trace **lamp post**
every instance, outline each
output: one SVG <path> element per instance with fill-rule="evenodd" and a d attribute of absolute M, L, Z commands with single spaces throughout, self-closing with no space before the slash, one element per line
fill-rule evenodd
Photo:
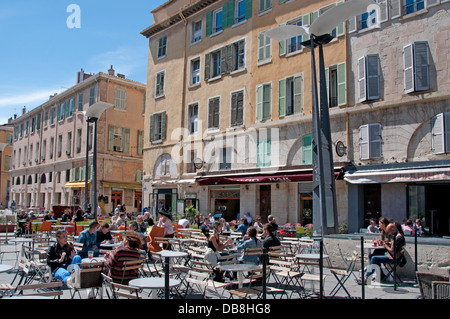
<path fill-rule="evenodd" d="M 93 146 L 93 160 L 92 167 L 93 165 L 92 178 L 92 196 L 91 203 L 92 201 L 91 209 L 95 214 L 95 221 L 98 218 L 97 213 L 97 155 L 97 136 L 98 120 L 101 116 L 104 111 L 115 105 L 100 101 L 92 105 L 88 109 L 85 114 L 87 123 L 86 144 L 87 144 L 86 151 L 86 158 L 85 181 L 85 208 L 87 208 L 87 199 L 88 191 L 87 187 L 88 173 L 88 149 L 89 131 L 89 127 L 90 123 L 94 123 Z"/>
<path fill-rule="evenodd" d="M 338 224 L 332 148 L 331 132 L 328 105 L 325 70 L 323 52 L 323 45 L 329 42 L 334 38 L 329 34 L 339 24 L 357 15 L 374 10 L 379 11 L 379 6 L 372 0 L 349 0 L 330 9 L 320 16 L 309 26 L 285 25 L 262 32 L 268 37 L 279 42 L 301 35 L 310 37 L 311 39 L 301 44 L 311 48 L 312 112 L 313 128 L 313 224 L 314 234 L 320 236 L 337 233 Z M 319 49 L 320 105 L 319 104 L 314 51 L 317 45 Z"/>

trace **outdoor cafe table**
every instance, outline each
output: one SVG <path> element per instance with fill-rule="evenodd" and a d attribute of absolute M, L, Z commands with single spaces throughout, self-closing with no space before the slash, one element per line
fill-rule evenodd
<path fill-rule="evenodd" d="M 91 258 L 84 258 L 82 259 L 82 263 L 100 262 L 106 262 L 106 259 L 103 257 L 95 257 Z"/>
<path fill-rule="evenodd" d="M 179 251 L 163 250 L 162 251 L 153 253 L 156 255 L 156 254 L 161 256 L 165 261 L 165 278 L 166 276 L 165 283 L 165 298 L 168 299 L 169 295 L 169 276 L 170 258 L 183 258 L 188 256 L 188 253 Z"/>
<path fill-rule="evenodd" d="M 13 269 L 13 266 L 4 264 L 0 264 L 0 273 L 9 271 L 9 270 Z"/>
<path fill-rule="evenodd" d="M 18 237 L 19 238 L 14 238 L 8 241 L 11 243 L 12 242 L 16 244 L 18 243 L 22 243 L 21 250 L 21 251 L 20 255 L 23 256 L 23 244 L 27 242 L 30 243 L 34 240 L 32 238 Z M 18 259 L 17 257 L 16 260 L 16 264 L 17 266 Z"/>
<path fill-rule="evenodd" d="M 180 285 L 182 281 L 175 279 L 169 278 L 168 285 L 166 288 L 166 282 L 165 278 L 157 277 L 147 277 L 143 278 L 133 279 L 129 281 L 129 286 L 130 286 L 142 289 L 151 289 L 151 295 L 152 300 L 157 298 L 157 291 L 161 289 L 168 289 L 174 288 Z"/>
<path fill-rule="evenodd" d="M 254 264 L 241 263 L 238 263 L 234 264 L 228 264 L 219 266 L 219 268 L 223 271 L 228 271 L 237 272 L 238 278 L 238 284 L 239 288 L 243 288 L 243 281 L 244 277 L 243 273 L 251 271 L 262 268 L 261 267 L 260 265 Z"/>

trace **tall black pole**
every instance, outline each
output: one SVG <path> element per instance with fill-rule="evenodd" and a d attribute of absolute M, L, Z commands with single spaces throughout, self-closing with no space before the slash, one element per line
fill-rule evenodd
<path fill-rule="evenodd" d="M 362 297 L 363 301 L 365 298 L 365 280 L 364 261 L 364 238 L 362 235 L 360 239 L 361 253 L 361 281 Z"/>
<path fill-rule="evenodd" d="M 98 129 L 97 131 L 98 125 L 98 118 L 94 118 L 94 139 L 93 144 L 94 142 L 93 157 L 93 166 L 92 187 L 92 195 L 93 197 L 91 201 L 92 201 L 92 205 L 91 209 L 95 217 L 96 222 L 97 220 L 97 189 L 97 139 Z"/>
<path fill-rule="evenodd" d="M 88 206 L 89 190 L 88 187 L 89 167 L 89 134 L 90 122 L 89 117 L 86 121 L 87 125 L 86 134 L 86 155 L 85 174 L 85 195 L 84 208 L 85 212 L 87 212 Z"/>

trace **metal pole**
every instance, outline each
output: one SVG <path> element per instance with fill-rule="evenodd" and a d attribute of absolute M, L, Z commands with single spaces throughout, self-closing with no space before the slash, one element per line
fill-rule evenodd
<path fill-rule="evenodd" d="M 396 242 L 396 237 L 394 237 L 393 244 L 393 248 L 394 256 L 393 255 L 394 268 L 393 272 L 394 288 L 395 292 L 397 289 L 397 270 L 396 272 L 397 264 L 397 258 L 396 253 L 397 255 L 396 249 L 397 251 Z"/>
<path fill-rule="evenodd" d="M 169 265 L 169 257 L 166 257 L 165 260 L 165 299 L 169 299 Z"/>
<path fill-rule="evenodd" d="M 266 273 L 267 269 L 266 268 L 266 258 L 268 258 L 267 251 L 267 249 L 265 248 L 263 248 L 262 262 L 263 270 L 263 283 L 262 281 L 263 288 L 262 286 L 263 292 L 263 300 L 267 299 L 266 298 L 267 287 L 266 286 L 266 278 L 267 280 Z"/>
<path fill-rule="evenodd" d="M 93 157 L 93 167 L 92 188 L 92 194 L 93 198 L 91 199 L 92 203 L 91 212 L 92 210 L 95 216 L 95 220 L 97 221 L 97 184 L 97 139 L 98 118 L 94 118 L 94 139 L 93 144 L 94 142 Z"/>
<path fill-rule="evenodd" d="M 418 268 L 418 257 L 417 250 L 418 252 L 417 247 L 417 231 L 414 226 L 413 230 L 414 232 L 415 245 L 414 243 L 415 251 L 415 271 L 417 274 Z M 417 276 L 415 276 L 415 281 L 417 284 Z"/>
<path fill-rule="evenodd" d="M 88 175 L 89 165 L 89 131 L 90 123 L 88 118 L 86 121 L 87 122 L 86 139 L 86 155 L 85 174 L 85 194 L 84 207 L 84 211 L 87 212 L 88 204 L 89 191 L 88 188 L 88 181 L 89 173 Z"/>
<path fill-rule="evenodd" d="M 320 299 L 323 299 L 323 261 L 323 240 L 320 240 L 319 245 L 319 251 L 320 255 L 319 262 L 319 267 L 320 285 Z"/>
<path fill-rule="evenodd" d="M 365 282 L 364 263 L 364 238 L 362 235 L 360 239 L 361 247 L 361 280 L 362 298 L 364 301 L 365 297 Z"/>

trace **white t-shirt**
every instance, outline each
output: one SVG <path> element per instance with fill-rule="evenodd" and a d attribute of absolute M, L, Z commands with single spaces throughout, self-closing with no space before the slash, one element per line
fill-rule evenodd
<path fill-rule="evenodd" d="M 180 219 L 178 222 L 179 225 L 183 226 L 183 228 L 187 228 L 189 224 L 189 220 L 185 219 Z"/>

